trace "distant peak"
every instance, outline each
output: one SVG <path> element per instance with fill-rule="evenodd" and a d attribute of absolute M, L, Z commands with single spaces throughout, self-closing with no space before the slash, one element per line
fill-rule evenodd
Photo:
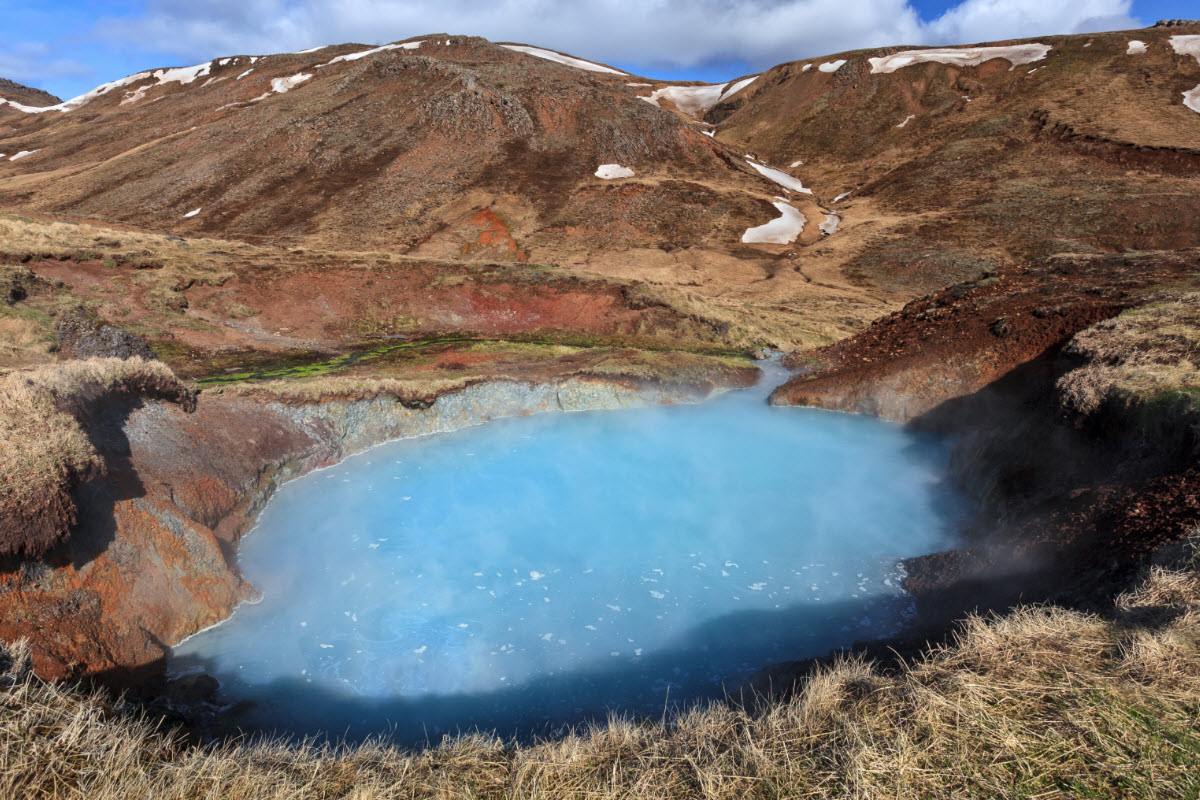
<path fill-rule="evenodd" d="M 32 101 L 40 105 L 53 105 L 61 103 L 61 99 L 45 91 L 26 86 L 11 80 L 0 77 L 0 98 L 22 101 Z"/>

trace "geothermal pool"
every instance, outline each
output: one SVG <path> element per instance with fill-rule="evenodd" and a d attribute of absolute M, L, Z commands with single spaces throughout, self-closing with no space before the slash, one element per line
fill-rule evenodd
<path fill-rule="evenodd" d="M 764 386 L 689 406 L 527 416 L 452 433 L 389 443 L 283 486 L 240 546 L 240 568 L 262 594 L 261 603 L 241 606 L 229 620 L 182 643 L 171 656 L 175 672 L 201 667 L 220 680 L 225 699 L 251 701 L 242 723 L 252 729 L 361 738 L 378 733 L 418 746 L 454 731 L 481 729 L 525 737 L 614 712 L 657 715 L 669 705 L 723 696 L 768 663 L 822 654 L 831 648 L 893 634 L 912 611 L 901 588 L 900 558 L 950 548 L 963 503 L 944 484 L 948 443 L 870 418 L 806 409 L 769 407 L 764 398 L 779 369 L 769 364 Z"/>

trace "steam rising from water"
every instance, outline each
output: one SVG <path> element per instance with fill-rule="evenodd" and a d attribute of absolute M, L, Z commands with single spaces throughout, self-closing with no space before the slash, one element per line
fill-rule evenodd
<path fill-rule="evenodd" d="M 821 654 L 833 647 L 893 633 L 909 612 L 896 562 L 903 557 L 947 548 L 960 505 L 940 483 L 947 458 L 945 443 L 877 420 L 806 409 L 772 408 L 764 402 L 771 378 L 758 389 L 734 393 L 702 405 L 514 418 L 461 432 L 389 444 L 283 487 L 240 548 L 241 567 L 265 598 L 175 649 L 176 669 L 199 663 L 221 680 L 227 697 L 259 701 L 246 720 L 252 727 L 361 736 L 385 731 L 410 744 L 477 727 L 522 735 L 612 711 L 660 713 L 666 702 L 718 697 L 770 662 Z"/>

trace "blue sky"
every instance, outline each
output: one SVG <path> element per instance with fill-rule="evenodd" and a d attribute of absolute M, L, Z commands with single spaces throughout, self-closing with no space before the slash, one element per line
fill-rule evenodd
<path fill-rule="evenodd" d="M 69 98 L 102 83 L 148 68 L 198 63 L 222 55 L 282 52 L 349 40 L 373 44 L 439 31 L 538 44 L 610 63 L 631 72 L 664 79 L 721 81 L 784 61 L 848 49 L 889 44 L 952 44 L 1003 38 L 1136 27 L 1163 18 L 1200 17 L 1200 5 L 1193 0 L 1072 0 L 1069 6 L 1061 0 L 5 0 L 0 11 L 0 75 Z"/>

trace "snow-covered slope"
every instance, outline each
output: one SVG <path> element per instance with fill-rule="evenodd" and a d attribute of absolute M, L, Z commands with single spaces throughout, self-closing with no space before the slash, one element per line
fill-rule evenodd
<path fill-rule="evenodd" d="M 506 44 L 500 46 L 511 50 L 551 61 L 567 66 L 587 71 L 617 75 L 624 75 L 628 74 L 618 70 L 581 59 L 541 48 L 524 45 Z"/>

